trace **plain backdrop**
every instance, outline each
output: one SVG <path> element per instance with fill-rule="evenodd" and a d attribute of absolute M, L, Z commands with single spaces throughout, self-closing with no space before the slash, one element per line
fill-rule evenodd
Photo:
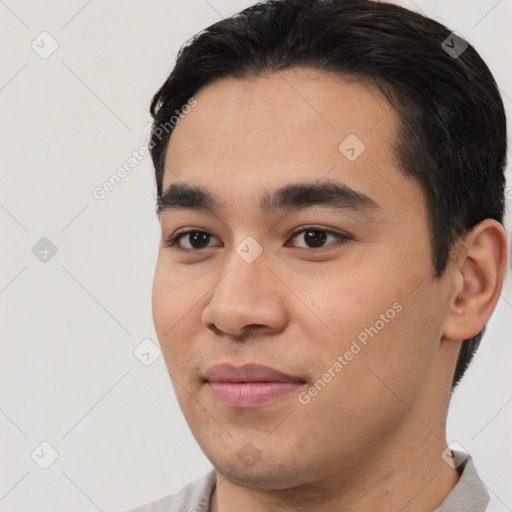
<path fill-rule="evenodd" d="M 199 30 L 253 3 L 239 0 L 73 1 L 1 0 L 0 5 L 1 74 L 0 97 L 2 180 L 0 190 L 1 257 L 0 278 L 1 343 L 0 362 L 0 430 L 1 434 L 0 511 L 110 511 L 137 506 L 178 490 L 212 468 L 193 438 L 177 404 L 158 344 L 151 317 L 151 286 L 160 234 L 154 208 L 155 188 L 150 156 L 143 158 L 122 181 L 100 201 L 92 194 L 145 143 L 151 98 L 173 67 L 175 54 L 183 42 Z M 448 441 L 456 441 L 474 457 L 480 475 L 503 511 L 512 510 L 512 403 L 511 368 L 512 287 L 509 279 L 475 360 L 453 398 L 449 416 Z M 494 72 L 510 117 L 512 90 L 510 62 L 512 7 L 511 0 L 445 1 L 405 0 L 399 3 L 443 22 L 473 44 Z M 512 202 L 512 188 L 508 188 L 508 209 Z"/>

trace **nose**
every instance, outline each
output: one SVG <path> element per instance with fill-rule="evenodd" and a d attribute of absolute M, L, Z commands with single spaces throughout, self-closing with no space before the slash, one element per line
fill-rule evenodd
<path fill-rule="evenodd" d="M 287 323 L 286 288 L 272 269 L 268 266 L 263 254 L 250 264 L 235 253 L 231 259 L 226 271 L 214 287 L 210 300 L 202 313 L 202 322 L 211 331 L 220 336 L 226 335 L 238 339 L 243 339 L 251 331 L 258 330 L 260 334 L 273 334 L 282 331 Z"/>

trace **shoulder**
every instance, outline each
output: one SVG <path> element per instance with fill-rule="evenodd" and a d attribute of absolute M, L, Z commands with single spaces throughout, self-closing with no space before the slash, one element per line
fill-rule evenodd
<path fill-rule="evenodd" d="M 210 512 L 210 500 L 216 481 L 216 474 L 214 468 L 206 474 L 182 488 L 178 493 L 161 498 L 156 501 L 128 510 L 117 511 L 119 512 Z"/>

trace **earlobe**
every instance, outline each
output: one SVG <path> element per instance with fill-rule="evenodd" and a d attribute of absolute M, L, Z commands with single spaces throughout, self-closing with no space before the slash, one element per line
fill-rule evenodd
<path fill-rule="evenodd" d="M 452 297 L 449 304 L 450 310 L 446 320 L 443 332 L 443 336 L 448 339 L 459 340 L 469 339 L 477 334 L 482 330 L 492 313 L 497 303 L 502 289 L 507 263 L 508 250 L 505 230 L 500 223 L 492 219 L 486 219 L 474 227 L 465 237 L 463 244 L 465 249 L 455 263 Z"/>

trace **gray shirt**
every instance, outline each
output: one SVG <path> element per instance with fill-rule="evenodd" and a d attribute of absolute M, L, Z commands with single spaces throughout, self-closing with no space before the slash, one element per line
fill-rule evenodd
<path fill-rule="evenodd" d="M 200 478 L 190 483 L 177 493 L 131 510 L 121 512 L 210 512 L 210 501 L 216 482 L 216 473 L 213 469 Z M 489 495 L 477 472 L 470 456 L 462 465 L 462 473 L 458 482 L 440 506 L 432 512 L 483 512 L 488 511 Z"/>

